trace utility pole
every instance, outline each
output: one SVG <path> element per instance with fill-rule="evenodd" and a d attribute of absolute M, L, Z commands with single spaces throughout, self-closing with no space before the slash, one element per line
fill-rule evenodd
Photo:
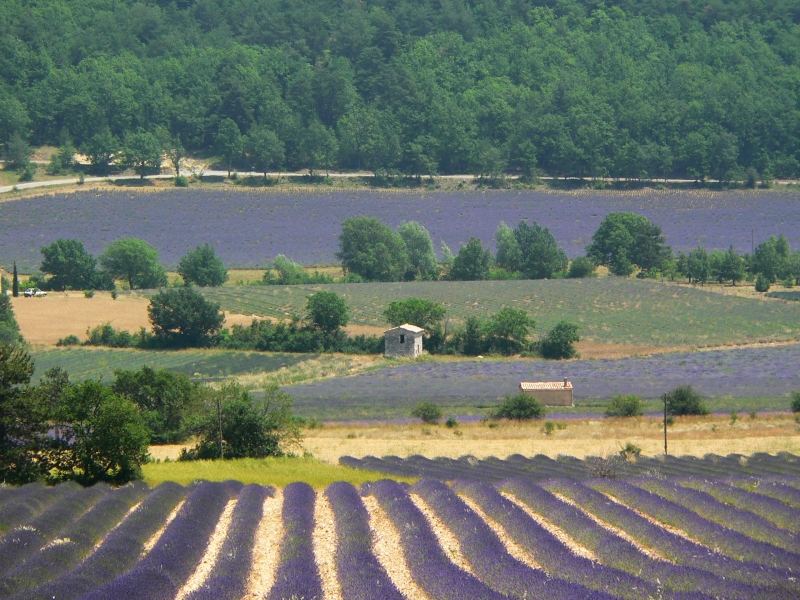
<path fill-rule="evenodd" d="M 663 421 L 664 446 L 664 452 L 665 456 L 668 455 L 667 436 L 667 398 L 666 393 L 663 397 L 664 406 Z"/>
<path fill-rule="evenodd" d="M 224 459 L 223 439 L 222 428 L 221 406 L 221 402 L 219 394 L 216 394 L 216 403 L 218 422 L 218 441 L 220 453 L 220 459 Z"/>

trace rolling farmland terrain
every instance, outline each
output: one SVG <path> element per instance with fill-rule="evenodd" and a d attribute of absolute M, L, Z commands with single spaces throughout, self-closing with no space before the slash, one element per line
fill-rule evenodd
<path fill-rule="evenodd" d="M 408 599 L 521 598 L 673 598 L 790 599 L 798 596 L 800 469 L 797 456 L 653 460 L 627 469 L 638 477 L 623 479 L 592 479 L 592 461 L 511 458 L 491 463 L 492 483 L 468 477 L 486 465 L 463 459 L 435 472 L 443 479 L 465 476 L 449 483 L 426 479 L 409 486 L 388 479 L 356 487 L 343 481 L 317 490 L 302 482 L 279 488 L 228 482 L 205 482 L 184 486 L 168 482 L 151 489 L 139 483 L 115 489 L 99 484 L 85 489 L 70 483 L 49 488 L 36 484 L 0 491 L 0 593 L 6 598 L 229 598 Z M 406 460 L 410 470 L 424 471 L 425 463 Z M 384 461 L 379 466 L 397 470 L 397 466 Z"/>
<path fill-rule="evenodd" d="M 285 319 L 294 314 L 303 315 L 307 296 L 319 290 L 329 290 L 341 295 L 350 307 L 352 323 L 376 326 L 386 325 L 383 312 L 391 301 L 409 297 L 422 297 L 440 302 L 446 307 L 448 317 L 457 323 L 469 316 L 487 317 L 506 306 L 526 310 L 536 321 L 537 332 L 545 331 L 563 319 L 577 324 L 582 338 L 601 343 L 632 344 L 650 347 L 707 346 L 768 341 L 800 339 L 800 303 L 760 300 L 708 292 L 699 287 L 694 288 L 650 281 L 608 277 L 572 280 L 403 282 L 280 286 L 252 286 L 245 288 L 207 288 L 202 290 L 206 297 L 220 303 L 223 309 L 232 312 Z"/>
<path fill-rule="evenodd" d="M 514 225 L 524 219 L 546 225 L 570 257 L 581 255 L 606 213 L 631 210 L 647 216 L 663 229 L 667 242 L 676 250 L 688 251 L 699 245 L 726 250 L 731 244 L 740 252 L 751 251 L 752 240 L 757 244 L 773 235 L 784 234 L 794 248 L 800 246 L 800 235 L 792 225 L 800 216 L 800 205 L 794 192 L 765 192 L 653 191 L 624 193 L 504 191 L 435 193 L 378 191 L 287 192 L 194 189 L 155 191 L 90 191 L 52 195 L 0 203 L 0 222 L 7 224 L 0 232 L 0 263 L 9 266 L 14 259 L 23 273 L 35 270 L 41 262 L 40 247 L 61 238 L 81 239 L 89 252 L 96 255 L 113 240 L 125 236 L 140 237 L 155 246 L 165 266 L 174 267 L 182 255 L 202 241 L 212 244 L 228 267 L 261 267 L 281 253 L 304 264 L 330 264 L 336 262 L 340 224 L 346 218 L 358 215 L 374 216 L 394 227 L 404 221 L 417 220 L 429 229 L 436 247 L 444 240 L 454 251 L 474 235 L 493 248 L 495 230 L 501 221 Z"/>

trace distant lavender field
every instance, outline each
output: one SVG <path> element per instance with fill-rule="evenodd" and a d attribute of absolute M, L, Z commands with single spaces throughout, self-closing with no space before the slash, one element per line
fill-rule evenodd
<path fill-rule="evenodd" d="M 199 190 L 171 190 L 159 192 L 89 191 L 0 203 L 0 264 L 9 265 L 14 259 L 24 272 L 36 268 L 41 260 L 40 247 L 62 237 L 82 239 L 90 251 L 97 254 L 110 242 L 125 235 L 145 238 L 159 250 L 163 262 L 172 268 L 187 250 L 205 241 L 214 245 L 228 266 L 251 267 L 263 265 L 281 252 L 305 264 L 334 263 L 341 221 L 353 215 L 373 215 L 394 226 L 406 220 L 418 220 L 429 229 L 437 248 L 442 240 L 455 250 L 473 234 L 493 246 L 494 231 L 501 220 L 513 225 L 525 218 L 546 225 L 571 257 L 581 254 L 605 214 L 615 211 L 634 211 L 644 214 L 661 226 L 670 245 L 681 251 L 701 244 L 708 248 L 727 248 L 731 243 L 740 251 L 750 251 L 752 235 L 757 243 L 774 234 L 784 233 L 794 247 L 800 246 L 800 194 L 781 192 L 691 192 L 673 191 L 625 193 L 498 191 L 445 193 L 360 191 L 294 192 Z"/>
<path fill-rule="evenodd" d="M 324 408 L 327 415 L 334 415 L 337 407 L 351 415 L 360 406 L 406 407 L 406 415 L 419 401 L 428 400 L 444 406 L 491 405 L 506 395 L 515 393 L 520 381 L 561 380 L 566 377 L 573 381 L 575 401 L 608 399 L 618 394 L 635 394 L 645 398 L 656 398 L 679 385 L 690 384 L 701 393 L 712 398 L 726 397 L 749 398 L 780 397 L 800 388 L 800 345 L 656 355 L 651 357 L 605 360 L 549 361 L 535 360 L 491 360 L 413 363 L 353 376 L 288 387 L 297 408 L 304 412 L 313 412 L 313 408 Z"/>

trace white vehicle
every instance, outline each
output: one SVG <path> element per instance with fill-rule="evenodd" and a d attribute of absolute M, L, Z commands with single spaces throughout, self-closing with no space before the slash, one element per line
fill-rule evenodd
<path fill-rule="evenodd" d="M 47 296 L 47 292 L 39 289 L 40 288 L 29 288 L 23 291 L 23 295 L 26 297 L 42 297 Z"/>

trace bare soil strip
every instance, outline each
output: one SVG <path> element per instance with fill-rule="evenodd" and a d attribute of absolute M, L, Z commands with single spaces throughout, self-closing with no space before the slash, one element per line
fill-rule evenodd
<path fill-rule="evenodd" d="M 361 498 L 369 515 L 369 524 L 373 539 L 373 550 L 378 562 L 383 568 L 394 585 L 408 600 L 434 600 L 414 581 L 404 554 L 400 536 L 393 524 L 380 506 L 376 498 L 369 496 Z"/>
<path fill-rule="evenodd" d="M 231 499 L 227 503 L 209 540 L 205 553 L 192 574 L 177 593 L 175 600 L 183 600 L 191 593 L 198 589 L 207 579 L 216 563 L 231 524 L 232 515 L 238 499 Z"/>
<path fill-rule="evenodd" d="M 423 513 L 440 545 L 446 555 L 456 566 L 470 574 L 474 575 L 473 569 L 462 553 L 460 543 L 456 537 L 442 520 L 436 515 L 422 498 L 416 494 L 409 494 L 410 498 L 416 507 Z"/>
<path fill-rule="evenodd" d="M 144 544 L 140 557 L 143 557 L 150 552 L 162 535 L 164 531 L 174 519 L 185 503 L 185 499 L 182 499 L 175 507 L 165 520 L 161 528 Z"/>
<path fill-rule="evenodd" d="M 718 550 L 710 547 L 698 540 L 692 537 L 686 532 L 663 522 L 646 513 L 641 511 L 622 501 L 616 497 L 602 490 L 597 490 L 601 493 L 611 500 L 611 501 L 624 507 L 653 524 L 665 530 L 689 541 L 707 548 L 712 551 L 718 552 Z"/>
<path fill-rule="evenodd" d="M 511 494 L 501 491 L 502 496 L 519 507 L 531 518 L 555 537 L 573 553 L 578 556 L 588 559 L 595 562 L 599 562 L 595 554 L 590 550 L 583 546 L 573 539 L 562 529 L 545 519 L 539 514 L 533 511 L 528 505 L 521 501 Z"/>
<path fill-rule="evenodd" d="M 518 561 L 533 569 L 545 571 L 543 567 L 537 563 L 533 555 L 518 544 L 508 535 L 505 528 L 486 513 L 470 498 L 466 496 L 459 496 L 487 525 L 498 537 L 504 545 L 509 554 Z"/>
<path fill-rule="evenodd" d="M 316 495 L 314 518 L 313 545 L 315 557 L 322 583 L 323 593 L 325 600 L 344 600 L 336 568 L 336 560 L 337 534 L 335 524 L 335 518 L 329 502 L 326 496 L 321 492 Z"/>
<path fill-rule="evenodd" d="M 124 523 L 142 504 L 143 500 L 140 500 L 133 505 L 120 520 L 120 521 L 107 531 L 95 544 L 90 552 L 85 556 L 89 556 L 95 553 L 106 540 L 108 536 Z"/>
<path fill-rule="evenodd" d="M 245 598 L 249 600 L 264 599 L 273 585 L 278 564 L 280 546 L 284 533 L 282 519 L 283 493 L 281 489 L 276 489 L 274 496 L 265 500 L 262 519 L 256 531 L 252 565 Z"/>
<path fill-rule="evenodd" d="M 655 549 L 644 546 L 624 531 L 601 519 L 571 499 L 559 493 L 549 490 L 554 495 L 564 502 L 576 508 L 601 527 L 632 545 L 639 551 L 651 559 L 674 563 L 674 562 L 657 552 Z"/>

